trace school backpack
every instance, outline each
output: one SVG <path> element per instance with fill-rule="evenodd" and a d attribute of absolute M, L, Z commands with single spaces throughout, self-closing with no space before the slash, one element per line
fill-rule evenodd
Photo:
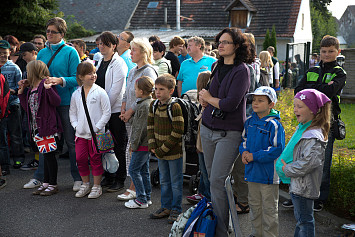
<path fill-rule="evenodd" d="M 172 122 L 172 112 L 171 112 L 173 104 L 178 103 L 180 106 L 182 110 L 182 114 L 184 119 L 184 130 L 183 137 L 185 145 L 185 149 L 189 150 L 190 149 L 194 149 L 196 146 L 196 142 L 198 127 L 198 121 L 195 120 L 196 118 L 199 114 L 199 110 L 197 106 L 194 102 L 192 102 L 190 98 L 187 94 L 183 94 L 180 98 L 174 97 L 172 98 L 172 102 L 168 105 L 167 112 L 170 122 Z M 156 101 L 153 104 L 153 113 L 155 116 L 155 113 L 158 107 L 158 100 L 154 100 Z M 185 95 L 188 99 L 183 99 L 184 97 Z"/>
<path fill-rule="evenodd" d="M 177 220 L 174 222 L 170 232 L 169 237 L 182 237 L 183 235 L 186 224 L 190 218 L 192 213 L 196 207 L 194 206 L 192 207 L 191 207 L 186 211 L 178 216 Z"/>
<path fill-rule="evenodd" d="M 269 75 L 266 69 L 264 68 L 260 68 L 260 77 L 259 82 L 260 86 L 270 86 L 269 81 Z"/>

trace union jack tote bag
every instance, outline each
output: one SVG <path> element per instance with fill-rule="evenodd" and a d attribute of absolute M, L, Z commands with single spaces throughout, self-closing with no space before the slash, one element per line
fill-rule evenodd
<path fill-rule="evenodd" d="M 55 136 L 53 135 L 42 137 L 38 135 L 40 134 L 36 134 L 34 137 L 34 140 L 37 146 L 40 153 L 48 153 L 56 150 L 57 148 L 56 139 L 55 141 Z"/>

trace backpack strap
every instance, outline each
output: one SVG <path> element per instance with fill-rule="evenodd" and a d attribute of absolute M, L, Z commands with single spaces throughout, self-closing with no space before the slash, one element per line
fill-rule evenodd
<path fill-rule="evenodd" d="M 154 117 L 156 112 L 156 111 L 158 107 L 159 100 L 155 100 L 153 104 L 153 108 L 152 106 L 153 112 Z"/>

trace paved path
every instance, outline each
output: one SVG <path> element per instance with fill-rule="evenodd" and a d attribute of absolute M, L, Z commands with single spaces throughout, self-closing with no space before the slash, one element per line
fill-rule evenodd
<path fill-rule="evenodd" d="M 168 224 L 166 219 L 152 220 L 148 218 L 149 214 L 160 207 L 160 189 L 155 187 L 152 194 L 153 205 L 147 209 L 137 210 L 128 209 L 124 207 L 124 203 L 117 200 L 116 197 L 118 193 L 105 193 L 98 199 L 94 200 L 86 198 L 75 198 L 72 189 L 72 181 L 69 170 L 69 161 L 66 159 L 58 159 L 59 164 L 58 181 L 60 192 L 52 197 L 33 196 L 31 190 L 21 188 L 33 175 L 33 171 L 11 170 L 11 175 L 7 176 L 8 185 L 0 191 L 0 237 L 35 236 L 114 236 L 124 237 L 141 236 L 164 237 L 168 236 L 171 226 Z M 293 236 L 295 222 L 292 209 L 285 209 L 280 205 L 279 211 L 280 229 L 280 236 Z M 317 236 L 323 237 L 327 236 L 340 236 L 341 233 L 331 226 L 319 224 L 317 220 L 316 230 Z M 248 215 L 240 215 L 241 228 L 244 236 L 250 235 L 250 224 L 248 220 Z M 188 195 L 188 183 L 184 182 L 184 198 Z M 187 210 L 190 206 L 185 199 L 183 201 L 183 210 Z M 156 167 L 157 163 L 151 163 L 151 168 Z M 126 187 L 130 184 L 126 180 Z"/>

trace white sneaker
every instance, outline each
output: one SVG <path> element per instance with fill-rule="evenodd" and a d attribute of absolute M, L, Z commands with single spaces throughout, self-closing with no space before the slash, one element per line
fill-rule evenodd
<path fill-rule="evenodd" d="M 150 200 L 147 201 L 148 206 L 152 205 L 152 201 Z"/>
<path fill-rule="evenodd" d="M 125 207 L 133 209 L 141 209 L 148 208 L 148 203 L 142 204 L 144 203 L 140 203 L 137 199 L 131 199 L 133 200 L 129 200 L 128 202 L 125 202 Z"/>
<path fill-rule="evenodd" d="M 75 197 L 80 198 L 86 196 L 90 191 L 90 186 L 88 185 L 82 184 L 79 191 L 75 194 Z"/>
<path fill-rule="evenodd" d="M 101 186 L 93 186 L 90 193 L 88 197 L 90 199 L 94 199 L 100 197 L 102 194 L 102 190 Z"/>
<path fill-rule="evenodd" d="M 22 187 L 25 189 L 30 189 L 38 187 L 42 184 L 42 182 L 36 179 L 29 179 L 31 180 Z"/>
<path fill-rule="evenodd" d="M 123 201 L 127 201 L 133 199 L 137 198 L 136 197 L 136 192 L 132 190 L 128 189 L 126 191 L 130 194 L 126 195 L 124 193 L 117 196 L 117 199 Z"/>
<path fill-rule="evenodd" d="M 74 180 L 73 191 L 78 192 L 79 191 L 82 184 L 82 181 L 75 181 Z"/>

